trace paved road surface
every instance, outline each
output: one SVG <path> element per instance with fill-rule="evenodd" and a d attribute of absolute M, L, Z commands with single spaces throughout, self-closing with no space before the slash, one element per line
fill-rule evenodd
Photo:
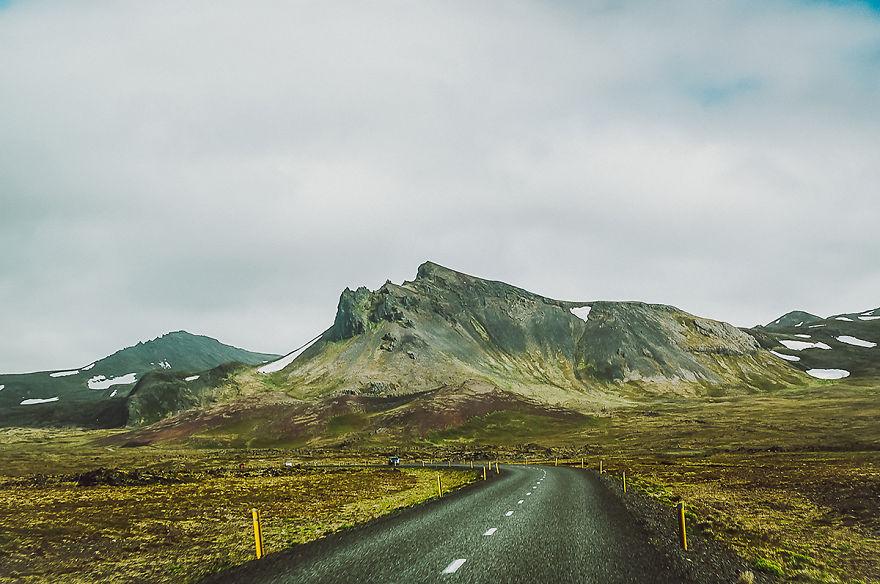
<path fill-rule="evenodd" d="M 624 583 L 673 583 L 687 580 L 672 570 L 648 540 L 648 536 L 592 474 L 573 468 L 504 466 L 500 477 L 480 486 L 337 535 L 321 540 L 214 577 L 210 582 L 261 583 L 409 583 L 434 582 L 463 584 L 519 582 L 560 584 L 578 582 L 607 584 Z"/>

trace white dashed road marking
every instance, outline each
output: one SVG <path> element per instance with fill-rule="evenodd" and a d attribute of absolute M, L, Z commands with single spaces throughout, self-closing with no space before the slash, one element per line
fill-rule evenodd
<path fill-rule="evenodd" d="M 443 570 L 442 574 L 453 574 L 468 560 L 464 559 L 457 559 L 452 562 Z"/>
<path fill-rule="evenodd" d="M 494 534 L 497 530 L 497 528 L 493 528 L 495 527 L 489 529 L 482 535 L 486 536 L 490 536 Z"/>

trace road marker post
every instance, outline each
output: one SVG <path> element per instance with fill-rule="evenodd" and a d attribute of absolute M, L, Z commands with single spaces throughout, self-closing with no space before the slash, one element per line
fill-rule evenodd
<path fill-rule="evenodd" d="M 559 456 L 555 457 L 555 459 L 554 466 L 558 466 L 558 457 Z"/>
<path fill-rule="evenodd" d="M 252 508 L 253 530 L 254 528 L 255 547 L 256 559 L 261 559 L 264 555 L 260 513 L 256 508 Z"/>
<path fill-rule="evenodd" d="M 585 468 L 585 461 L 583 457 L 581 459 L 581 463 L 580 467 L 581 469 Z"/>
<path fill-rule="evenodd" d="M 442 489 L 441 476 L 439 472 L 437 476 L 438 498 L 442 496 Z"/>
<path fill-rule="evenodd" d="M 483 471 L 483 479 L 486 480 L 487 480 L 487 475 L 486 466 L 484 466 L 482 467 Z"/>
<path fill-rule="evenodd" d="M 451 462 L 452 462 L 450 458 L 448 461 L 448 465 L 446 466 L 451 467 Z"/>
<path fill-rule="evenodd" d="M 474 462 L 472 459 L 470 462 L 470 468 L 473 469 L 474 467 Z"/>
<path fill-rule="evenodd" d="M 685 512 L 684 501 L 678 503 L 677 507 L 678 515 L 679 528 L 680 542 L 683 550 L 688 551 L 686 528 Z"/>
<path fill-rule="evenodd" d="M 626 474 L 625 469 L 622 474 L 623 486 L 623 491 L 625 495 L 627 493 L 627 489 Z"/>
<path fill-rule="evenodd" d="M 599 464 L 599 474 L 603 474 L 603 461 L 604 460 L 600 459 Z"/>
<path fill-rule="evenodd" d="M 495 470 L 496 474 L 500 474 L 498 462 L 496 460 L 495 465 Z"/>

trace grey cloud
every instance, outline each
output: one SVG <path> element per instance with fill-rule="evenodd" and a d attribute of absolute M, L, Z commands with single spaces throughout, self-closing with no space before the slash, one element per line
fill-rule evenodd
<path fill-rule="evenodd" d="M 409 278 L 425 258 L 563 299 L 628 298 L 663 302 L 742 325 L 764 322 L 793 307 L 823 314 L 878 306 L 880 239 L 875 235 L 880 177 L 880 17 L 862 5 L 809 2 L 386 3 L 19 2 L 0 7 L 0 246 L 0 371 L 69 367 L 166 330 L 185 328 L 248 348 L 284 352 L 330 323 L 340 288 Z"/>

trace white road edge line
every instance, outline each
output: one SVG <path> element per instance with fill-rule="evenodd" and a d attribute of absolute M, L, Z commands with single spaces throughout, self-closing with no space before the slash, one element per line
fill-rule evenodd
<path fill-rule="evenodd" d="M 457 559 L 452 562 L 443 570 L 442 574 L 453 574 L 468 560 L 464 559 Z"/>
<path fill-rule="evenodd" d="M 487 536 L 492 536 L 497 530 L 497 528 L 493 528 L 495 527 L 489 529 L 482 535 Z"/>

